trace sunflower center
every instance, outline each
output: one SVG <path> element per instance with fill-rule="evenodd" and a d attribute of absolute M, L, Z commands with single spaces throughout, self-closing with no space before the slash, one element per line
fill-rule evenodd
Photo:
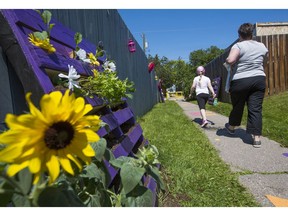
<path fill-rule="evenodd" d="M 60 122 L 55 123 L 50 127 L 46 130 L 44 138 L 45 143 L 48 148 L 57 150 L 60 149 L 64 148 L 68 145 L 69 145 L 74 136 L 74 130 L 72 126 L 69 122 L 60 121 Z"/>

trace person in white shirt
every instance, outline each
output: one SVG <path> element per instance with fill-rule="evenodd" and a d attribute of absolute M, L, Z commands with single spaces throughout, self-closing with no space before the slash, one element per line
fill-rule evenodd
<path fill-rule="evenodd" d="M 229 90 L 233 108 L 229 116 L 229 122 L 224 125 L 230 134 L 235 134 L 235 126 L 240 126 L 243 114 L 245 104 L 247 103 L 248 113 L 246 131 L 247 133 L 252 135 L 253 139 L 253 147 L 259 148 L 261 145 L 260 137 L 262 133 L 262 106 L 265 93 L 266 83 L 266 77 L 263 65 L 267 55 L 268 50 L 263 43 L 252 40 L 254 27 L 251 23 L 244 23 L 238 28 L 239 42 L 233 45 L 227 58 L 226 63 L 232 66 L 233 74 Z"/>
<path fill-rule="evenodd" d="M 192 84 L 189 97 L 191 97 L 191 96 L 195 89 L 196 93 L 197 102 L 200 110 L 200 113 L 202 118 L 202 122 L 201 127 L 203 128 L 204 126 L 205 128 L 208 123 L 206 115 L 206 104 L 210 96 L 209 91 L 209 89 L 212 94 L 213 98 L 217 97 L 216 96 L 216 95 L 211 84 L 211 81 L 209 77 L 205 76 L 205 69 L 203 66 L 199 66 L 196 70 L 198 76 L 195 77 Z"/>

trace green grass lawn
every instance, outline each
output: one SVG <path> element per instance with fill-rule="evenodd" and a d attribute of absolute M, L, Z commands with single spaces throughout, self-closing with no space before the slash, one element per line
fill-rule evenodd
<path fill-rule="evenodd" d="M 263 124 L 262 135 L 279 143 L 284 147 L 288 147 L 288 131 L 287 127 L 288 123 L 288 91 L 283 93 L 282 93 L 268 97 L 265 97 L 263 104 L 263 113 L 262 111 L 263 119 Z M 214 111 L 221 114 L 228 117 L 232 108 L 232 105 L 228 103 L 223 103 L 219 102 L 217 106 L 206 105 L 207 110 Z M 245 105 L 244 114 L 242 120 L 242 125 L 246 126 L 247 120 L 247 109 Z M 195 100 L 193 103 L 197 103 Z"/>
<path fill-rule="evenodd" d="M 161 163 L 161 174 L 166 184 L 167 189 L 165 193 L 159 193 L 159 206 L 174 206 L 197 207 L 220 207 L 259 206 L 252 196 L 239 183 L 237 179 L 240 173 L 232 173 L 227 165 L 222 161 L 213 145 L 209 141 L 203 132 L 189 119 L 185 115 L 180 107 L 174 101 L 166 101 L 166 103 L 160 103 L 155 105 L 153 109 L 141 118 L 137 119 L 143 129 L 143 133 L 146 139 L 158 148 L 160 154 L 159 159 Z"/>

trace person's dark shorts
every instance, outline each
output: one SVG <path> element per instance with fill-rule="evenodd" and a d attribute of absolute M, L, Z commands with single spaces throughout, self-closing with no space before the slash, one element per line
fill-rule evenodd
<path fill-rule="evenodd" d="M 205 109 L 205 106 L 209 98 L 209 94 L 201 93 L 200 94 L 196 96 L 199 108 L 200 109 Z"/>

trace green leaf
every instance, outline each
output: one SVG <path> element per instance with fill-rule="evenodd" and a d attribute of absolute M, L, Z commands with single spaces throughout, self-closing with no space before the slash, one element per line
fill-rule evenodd
<path fill-rule="evenodd" d="M 120 172 L 121 181 L 123 186 L 124 191 L 126 194 L 133 190 L 139 183 L 141 180 L 141 179 L 145 172 L 145 168 L 138 167 L 132 166 L 134 165 L 130 163 L 126 163 L 122 165 Z"/>
<path fill-rule="evenodd" d="M 19 185 L 19 187 L 21 187 L 23 193 L 27 195 L 30 191 L 32 187 L 32 183 L 33 177 L 28 168 L 26 168 L 22 170 L 17 174 L 18 179 L 17 181 Z"/>
<path fill-rule="evenodd" d="M 48 38 L 48 33 L 45 31 L 41 32 L 34 32 L 33 35 L 39 39 L 44 40 Z"/>
<path fill-rule="evenodd" d="M 90 163 L 92 164 L 86 166 L 83 170 L 83 171 L 80 175 L 81 177 L 94 178 L 99 174 L 97 172 L 98 168 L 94 163 Z"/>
<path fill-rule="evenodd" d="M 90 198 L 89 202 L 88 207 L 101 207 L 100 199 L 101 197 L 97 194 L 95 195 L 91 195 Z"/>
<path fill-rule="evenodd" d="M 44 23 L 47 24 L 49 24 L 51 20 L 52 15 L 50 11 L 46 10 L 44 10 L 44 11 L 41 15 L 42 18 Z"/>
<path fill-rule="evenodd" d="M 130 98 L 128 99 L 133 99 L 133 95 L 131 94 L 126 94 L 126 97 Z"/>
<path fill-rule="evenodd" d="M 82 40 L 82 34 L 78 32 L 76 32 L 74 36 L 74 40 L 77 46 Z"/>
<path fill-rule="evenodd" d="M 112 160 L 109 161 L 111 165 L 112 165 L 117 168 L 122 168 L 122 167 L 125 163 L 129 163 L 133 161 L 134 160 L 136 159 L 124 156 L 121 156 L 116 159 Z"/>
<path fill-rule="evenodd" d="M 14 191 L 13 187 L 6 181 L 5 180 L 0 182 L 0 207 L 7 207 L 7 206 L 11 201 Z"/>
<path fill-rule="evenodd" d="M 13 193 L 12 199 L 12 203 L 13 203 L 15 207 L 31 207 L 31 204 L 28 198 L 28 197 L 20 195 L 20 194 L 15 193 L 14 195 Z"/>
<path fill-rule="evenodd" d="M 46 187 L 39 196 L 38 201 L 38 205 L 41 207 L 84 207 L 84 205 L 81 201 L 75 194 L 72 190 L 68 190 L 67 188 L 57 187 L 59 188 L 53 187 Z"/>
<path fill-rule="evenodd" d="M 51 23 L 53 24 L 49 24 L 49 29 L 51 30 L 55 25 L 55 23 Z"/>
<path fill-rule="evenodd" d="M 41 11 L 36 9 L 35 10 L 41 17 Z"/>
<path fill-rule="evenodd" d="M 108 161 L 115 160 L 115 157 L 112 151 L 111 150 L 106 148 L 104 155 L 104 158 Z"/>
<path fill-rule="evenodd" d="M 153 207 L 153 194 L 151 190 L 143 186 L 137 185 L 137 187 L 128 194 L 127 193 L 127 198 L 125 202 L 125 206 L 128 207 Z"/>
<path fill-rule="evenodd" d="M 92 148 L 93 148 L 96 153 L 96 156 L 95 156 L 98 161 L 101 161 L 103 159 L 104 155 L 107 145 L 107 143 L 105 139 L 103 138 L 102 138 L 97 142 L 91 143 Z"/>
<path fill-rule="evenodd" d="M 155 180 L 158 186 L 158 188 L 159 186 L 161 190 L 166 190 L 165 187 L 165 185 L 160 175 L 160 173 L 157 167 L 151 167 L 150 165 L 150 169 L 147 170 L 147 174 L 153 177 Z"/>

